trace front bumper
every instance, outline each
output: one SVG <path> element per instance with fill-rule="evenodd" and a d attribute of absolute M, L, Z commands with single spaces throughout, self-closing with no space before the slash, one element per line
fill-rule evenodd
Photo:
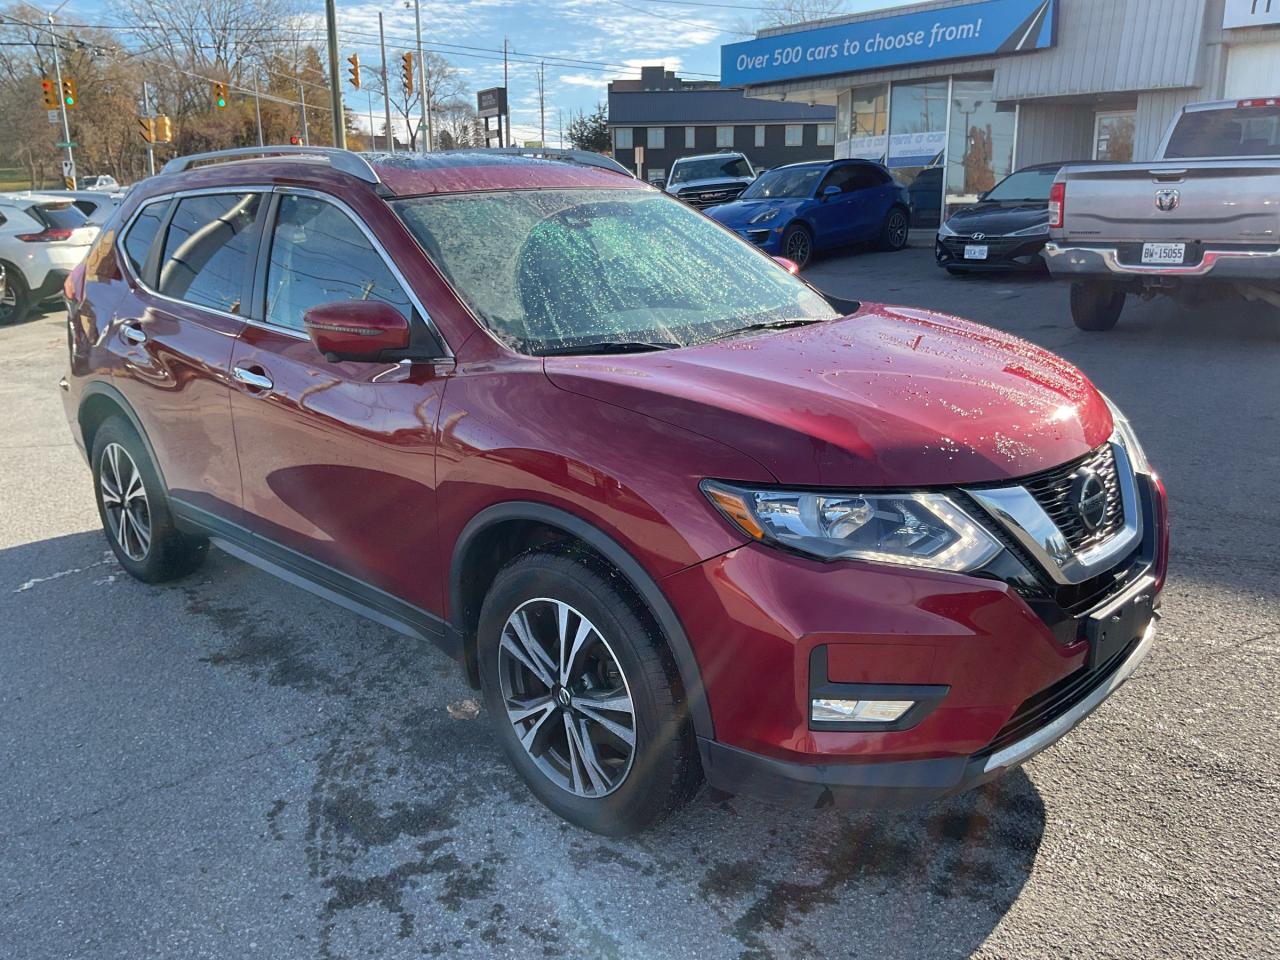
<path fill-rule="evenodd" d="M 1045 236 L 1036 237 L 1000 237 L 988 238 L 978 241 L 961 236 L 935 238 L 935 260 L 939 267 L 977 272 L 1021 270 L 1033 271 L 1042 269 L 1044 264 L 1041 254 L 1045 244 Z M 988 249 L 988 257 L 984 260 L 972 260 L 964 258 L 964 247 L 971 244 L 985 245 Z"/>
<path fill-rule="evenodd" d="M 1018 766 L 1061 739 L 1131 677 L 1154 643 L 1155 627 L 1154 621 L 1136 643 L 1081 691 L 1083 695 L 1046 724 L 1027 735 L 995 751 L 981 751 L 969 757 L 950 757 L 878 763 L 802 763 L 782 761 L 700 738 L 699 747 L 705 776 L 712 787 L 731 793 L 811 805 L 912 806 L 981 785 Z"/>
<path fill-rule="evenodd" d="M 771 223 L 762 226 L 730 227 L 739 236 L 768 253 L 775 255 L 782 255 L 782 228 L 775 229 Z"/>
<path fill-rule="evenodd" d="M 1241 281 L 1276 284 L 1280 279 L 1280 247 L 1243 245 L 1238 247 L 1204 248 L 1189 243 L 1187 261 L 1178 265 L 1144 265 L 1139 262 L 1141 243 L 1115 244 L 1063 244 L 1052 241 L 1045 245 L 1044 257 L 1054 277 L 1109 276 L 1139 280 L 1145 278 L 1166 278 L 1184 281 L 1191 280 Z"/>

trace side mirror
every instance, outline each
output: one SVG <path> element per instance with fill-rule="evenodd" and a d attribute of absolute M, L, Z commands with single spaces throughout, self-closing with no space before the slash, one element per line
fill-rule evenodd
<path fill-rule="evenodd" d="M 392 362 L 399 360 L 410 345 L 411 335 L 409 321 L 395 308 L 381 301 L 353 300 L 319 305 L 304 311 L 304 325 L 313 343 L 329 361 Z"/>
<path fill-rule="evenodd" d="M 799 266 L 792 260 L 788 258 L 780 256 L 775 256 L 772 258 L 792 275 L 798 275 L 800 271 Z"/>
<path fill-rule="evenodd" d="M 828 185 L 822 189 L 820 196 L 823 201 L 829 200 L 842 192 L 839 187 L 832 185 Z"/>

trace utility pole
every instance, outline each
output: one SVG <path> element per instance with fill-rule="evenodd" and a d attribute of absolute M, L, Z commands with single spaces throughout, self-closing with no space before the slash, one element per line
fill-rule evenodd
<path fill-rule="evenodd" d="M 394 153 L 394 137 L 392 123 L 385 41 L 383 23 L 383 15 L 380 11 L 378 15 L 381 58 L 381 73 L 384 98 L 385 124 L 386 147 L 389 153 Z"/>
<path fill-rule="evenodd" d="M 561 108 L 557 108 L 558 136 L 558 148 L 563 149 L 565 145 L 563 127 L 563 113 Z"/>
<path fill-rule="evenodd" d="M 540 146 L 546 148 L 545 122 L 545 91 L 544 87 L 545 75 L 545 61 L 541 61 L 539 68 L 539 79 L 538 83 L 540 116 Z"/>
<path fill-rule="evenodd" d="M 366 91 L 368 100 L 368 113 L 370 129 L 369 147 L 369 151 L 373 152 L 375 148 L 374 141 L 375 137 L 374 116 L 372 93 L 371 91 Z"/>
<path fill-rule="evenodd" d="M 336 0 L 326 0 L 325 5 L 330 87 L 332 100 L 334 145 L 341 149 L 346 149 L 345 122 L 342 95 L 342 81 L 340 69 L 336 17 Z"/>
<path fill-rule="evenodd" d="M 258 80 L 255 74 L 254 81 L 254 98 L 258 143 L 260 147 L 265 145 L 264 140 L 261 115 Z"/>
<path fill-rule="evenodd" d="M 146 147 L 149 176 L 155 176 L 155 171 L 154 144 L 151 140 L 147 140 Z M 148 119 L 152 116 L 147 82 L 143 81 L 142 85 L 144 114 Z"/>
<path fill-rule="evenodd" d="M 508 40 L 504 35 L 503 48 L 503 79 L 504 101 L 504 115 L 499 118 L 500 126 L 505 122 L 505 138 L 503 145 L 511 146 L 510 115 L 510 102 L 508 74 Z"/>
<path fill-rule="evenodd" d="M 71 142 L 66 106 L 66 98 L 63 94 L 61 69 L 59 52 L 60 42 L 60 37 L 50 29 L 53 36 L 53 52 L 55 76 L 59 98 L 59 105 L 64 147 L 66 156 L 65 165 L 69 174 L 64 173 L 65 188 L 72 190 L 76 189 L 76 175 L 73 150 Z M 51 13 L 47 18 L 47 22 L 52 26 L 54 19 Z"/>
<path fill-rule="evenodd" d="M 421 113 L 420 130 L 426 130 L 426 136 L 421 140 L 423 154 L 431 148 L 429 141 L 431 135 L 429 113 L 429 92 L 425 62 L 422 45 L 420 5 L 420 0 L 414 0 L 416 40 L 416 45 L 419 70 L 419 80 L 421 103 Z"/>
<path fill-rule="evenodd" d="M 300 78 L 298 82 L 299 87 L 301 116 L 301 128 L 303 144 L 309 146 L 309 135 L 307 115 L 307 107 L 305 97 L 305 89 L 303 81 Z"/>

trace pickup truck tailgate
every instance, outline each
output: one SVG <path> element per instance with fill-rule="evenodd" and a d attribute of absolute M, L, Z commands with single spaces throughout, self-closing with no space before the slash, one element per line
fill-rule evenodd
<path fill-rule="evenodd" d="M 1250 159 L 1161 161 L 1146 165 L 1110 165 L 1067 167 L 1062 174 L 1067 183 L 1064 227 L 1054 231 L 1055 238 L 1086 243 L 1092 240 L 1123 241 L 1157 241 L 1271 245 L 1280 245 L 1280 159 Z"/>

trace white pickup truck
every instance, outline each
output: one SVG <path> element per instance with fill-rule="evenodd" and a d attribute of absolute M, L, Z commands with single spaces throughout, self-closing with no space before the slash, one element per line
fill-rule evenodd
<path fill-rule="evenodd" d="M 1083 330 L 1098 331 L 1114 328 L 1128 294 L 1149 298 L 1161 293 L 1191 303 L 1236 296 L 1280 306 L 1280 96 L 1193 104 L 1185 106 L 1170 126 L 1156 160 L 1146 163 L 1067 166 L 1058 174 L 1050 195 L 1050 241 L 1043 252 L 1053 277 L 1071 280 L 1071 309 L 1074 322 Z"/>

